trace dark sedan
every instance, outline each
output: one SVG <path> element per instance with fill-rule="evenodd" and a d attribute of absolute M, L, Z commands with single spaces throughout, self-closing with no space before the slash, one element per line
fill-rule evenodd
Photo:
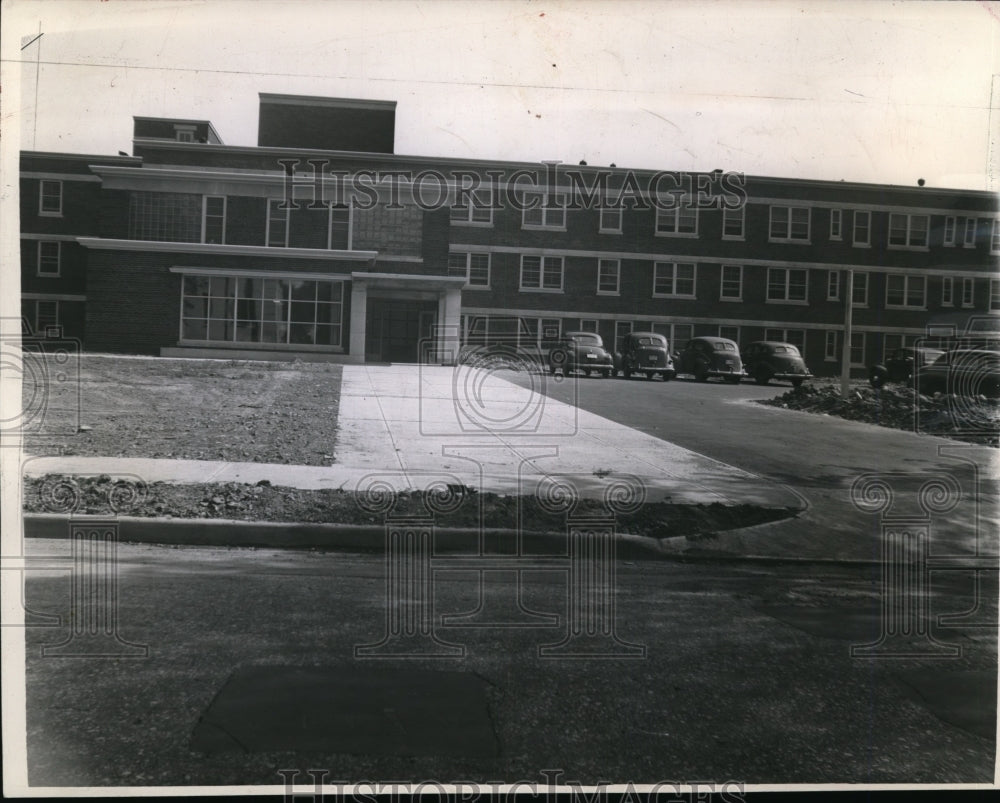
<path fill-rule="evenodd" d="M 961 349 L 942 353 L 933 363 L 918 368 L 913 378 L 914 386 L 920 394 L 930 395 L 937 392 L 972 397 L 984 396 L 990 398 L 1000 398 L 1000 351 L 983 349 Z"/>
<path fill-rule="evenodd" d="M 642 374 L 651 380 L 656 374 L 660 374 L 665 382 L 673 379 L 676 373 L 666 338 L 660 334 L 652 332 L 630 332 L 623 338 L 620 352 L 615 353 L 615 372 L 620 371 L 627 380 L 635 374 Z"/>
<path fill-rule="evenodd" d="M 744 375 L 741 357 L 736 343 L 729 339 L 717 337 L 697 337 L 688 341 L 684 349 L 679 353 L 676 364 L 677 372 L 693 375 L 697 381 L 705 382 L 711 377 L 720 377 L 730 384 L 738 384 Z"/>
<path fill-rule="evenodd" d="M 566 333 L 556 346 L 550 350 L 548 360 L 550 372 L 554 374 L 561 372 L 566 375 L 575 370 L 582 371 L 588 375 L 597 374 L 605 378 L 611 375 L 613 368 L 612 356 L 604 349 L 601 337 L 595 333 L 578 331 L 572 331 Z"/>
<path fill-rule="evenodd" d="M 914 371 L 934 362 L 945 352 L 941 349 L 910 346 L 902 348 L 895 349 L 884 362 L 871 366 L 869 370 L 869 380 L 872 387 L 880 388 L 887 382 L 909 383 L 913 377 Z"/>
<path fill-rule="evenodd" d="M 761 385 L 767 385 L 771 379 L 788 381 L 795 387 L 799 387 L 805 380 L 813 378 L 797 347 L 787 342 L 767 341 L 757 341 L 746 346 L 741 355 L 745 372 Z"/>

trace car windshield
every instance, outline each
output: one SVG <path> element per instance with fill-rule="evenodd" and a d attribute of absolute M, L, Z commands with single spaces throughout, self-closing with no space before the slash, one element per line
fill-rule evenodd
<path fill-rule="evenodd" d="M 601 338 L 596 335 L 580 334 L 582 335 L 573 335 L 569 340 L 580 345 L 589 346 L 600 347 L 602 344 Z"/>
<path fill-rule="evenodd" d="M 713 343 L 714 349 L 720 351 L 736 351 L 735 345 L 730 342 L 718 341 Z"/>

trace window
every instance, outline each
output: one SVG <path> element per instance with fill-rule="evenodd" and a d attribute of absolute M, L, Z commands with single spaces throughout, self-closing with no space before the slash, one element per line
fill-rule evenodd
<path fill-rule="evenodd" d="M 181 340 L 323 346 L 339 347 L 341 343 L 343 286 L 341 281 L 319 281 L 241 276 L 215 276 L 185 275 L 183 279 L 181 329 Z"/>
<path fill-rule="evenodd" d="M 854 211 L 854 221 L 853 246 L 866 247 L 870 245 L 871 214 L 867 211 Z"/>
<path fill-rule="evenodd" d="M 351 221 L 351 211 L 349 206 L 341 204 L 330 204 L 327 248 L 331 250 L 350 250 L 352 242 Z"/>
<path fill-rule="evenodd" d="M 830 239 L 838 241 L 842 239 L 842 209 L 831 209 L 830 235 Z"/>
<path fill-rule="evenodd" d="M 966 218 L 964 233 L 964 247 L 970 248 L 975 247 L 976 234 L 977 218 Z"/>
<path fill-rule="evenodd" d="M 732 209 L 724 208 L 723 213 L 723 239 L 743 239 L 745 235 L 745 207 L 741 207 L 737 209 Z"/>
<path fill-rule="evenodd" d="M 728 326 L 720 325 L 718 328 L 718 337 L 725 338 L 733 341 L 738 344 L 740 341 L 740 326 Z"/>
<path fill-rule="evenodd" d="M 463 203 L 450 206 L 450 219 L 452 223 L 471 225 L 489 226 L 493 224 L 492 192 L 479 190 L 471 192 L 463 199 Z M 468 203 L 470 199 L 472 203 Z"/>
<path fill-rule="evenodd" d="M 926 248 L 928 244 L 929 216 L 925 215 L 890 214 L 888 243 L 890 248 Z"/>
<path fill-rule="evenodd" d="M 56 277 L 60 276 L 61 252 L 61 243 L 57 241 L 39 241 L 38 247 L 37 276 Z"/>
<path fill-rule="evenodd" d="M 622 208 L 601 207 L 600 212 L 600 216 L 599 229 L 601 233 L 622 233 Z"/>
<path fill-rule="evenodd" d="M 144 191 L 134 191 L 129 194 L 129 239 L 153 241 L 199 243 L 203 241 L 205 201 L 204 196 L 193 193 L 179 193 Z"/>
<path fill-rule="evenodd" d="M 996 279 L 990 279 L 990 310 L 993 311 L 1000 310 L 1000 280 Z"/>
<path fill-rule="evenodd" d="M 270 247 L 288 247 L 289 220 L 290 206 L 282 209 L 283 199 L 270 199 L 268 203 L 268 213 L 266 237 L 266 245 Z"/>
<path fill-rule="evenodd" d="M 582 319 L 580 322 L 580 331 L 594 333 L 598 333 L 598 324 L 597 320 L 589 319 Z"/>
<path fill-rule="evenodd" d="M 799 350 L 800 354 L 804 354 L 805 344 L 805 330 L 793 329 L 769 328 L 765 330 L 764 340 L 788 343 L 794 346 Z"/>
<path fill-rule="evenodd" d="M 840 271 L 832 270 L 828 272 L 828 291 L 827 299 L 830 301 L 838 301 L 840 296 Z"/>
<path fill-rule="evenodd" d="M 770 240 L 781 242 L 808 242 L 810 238 L 810 207 L 770 206 Z"/>
<path fill-rule="evenodd" d="M 991 234 L 991 254 L 1000 254 L 1000 220 L 993 220 Z"/>
<path fill-rule="evenodd" d="M 852 306 L 862 307 L 866 307 L 868 303 L 868 273 L 855 271 L 853 277 Z"/>
<path fill-rule="evenodd" d="M 658 263 L 654 264 L 654 277 L 653 296 L 662 296 L 695 298 L 695 265 L 691 263 Z"/>
<path fill-rule="evenodd" d="M 966 308 L 974 306 L 974 290 L 975 280 L 970 277 L 962 278 L 962 307 Z"/>
<path fill-rule="evenodd" d="M 615 321 L 615 343 L 614 347 L 615 351 L 621 351 L 622 346 L 622 342 L 625 336 L 632 331 L 633 326 L 631 322 L 621 321 Z"/>
<path fill-rule="evenodd" d="M 542 257 L 524 255 L 521 259 L 520 290 L 550 290 L 561 291 L 563 279 L 563 257 Z"/>
<path fill-rule="evenodd" d="M 563 198 L 540 193 L 525 193 L 523 197 L 524 208 L 522 214 L 522 228 L 544 228 L 565 229 L 566 223 L 566 212 Z"/>
<path fill-rule="evenodd" d="M 57 180 L 40 180 L 39 214 L 46 216 L 62 216 L 62 182 Z"/>
<path fill-rule="evenodd" d="M 189 130 L 178 129 L 176 133 L 176 138 L 178 142 L 185 142 L 190 143 L 194 141 L 194 132 Z"/>
<path fill-rule="evenodd" d="M 697 236 L 698 217 L 696 208 L 688 206 L 677 206 L 671 209 L 656 209 L 655 233 L 660 236 L 685 236 L 692 237 Z"/>
<path fill-rule="evenodd" d="M 742 266 L 738 266 L 722 265 L 721 278 L 720 300 L 739 301 L 742 299 L 742 274 L 743 270 Z"/>
<path fill-rule="evenodd" d="M 37 335 L 44 335 L 47 328 L 60 326 L 59 301 L 33 300 L 22 301 L 21 310 L 22 318 L 26 319 L 32 328 L 32 332 Z"/>
<path fill-rule="evenodd" d="M 850 364 L 853 366 L 865 366 L 865 346 L 866 332 L 852 332 L 850 350 Z"/>
<path fill-rule="evenodd" d="M 824 359 L 827 361 L 836 361 L 838 352 L 839 332 L 835 331 L 826 331 L 825 336 L 825 344 Z"/>
<path fill-rule="evenodd" d="M 619 293 L 620 271 L 620 264 L 619 260 L 609 259 L 599 259 L 598 286 L 597 290 L 598 294 L 612 294 L 616 295 Z"/>
<path fill-rule="evenodd" d="M 889 359 L 893 353 L 904 346 L 904 336 L 896 334 L 885 334 L 883 338 L 883 360 Z"/>
<path fill-rule="evenodd" d="M 801 269 L 768 268 L 767 301 L 774 302 L 807 303 L 807 270 Z"/>
<path fill-rule="evenodd" d="M 942 277 L 941 306 L 953 306 L 954 300 L 954 284 L 953 277 Z"/>
<path fill-rule="evenodd" d="M 886 290 L 886 307 L 909 308 L 923 309 L 925 305 L 925 278 L 921 276 L 889 275 L 887 279 Z"/>
<path fill-rule="evenodd" d="M 466 278 L 467 286 L 472 287 L 488 288 L 490 284 L 490 253 L 476 253 L 450 252 L 449 257 L 449 276 L 460 276 Z"/>
<path fill-rule="evenodd" d="M 674 350 L 681 348 L 694 337 L 693 328 L 693 324 L 673 324 L 671 335 L 668 339 Z"/>
<path fill-rule="evenodd" d="M 956 242 L 956 217 L 952 216 L 947 216 L 945 220 L 943 235 L 943 245 L 948 246 L 954 246 Z"/>
<path fill-rule="evenodd" d="M 203 201 L 202 242 L 212 244 L 223 244 L 225 235 L 226 197 L 220 196 L 205 196 Z"/>

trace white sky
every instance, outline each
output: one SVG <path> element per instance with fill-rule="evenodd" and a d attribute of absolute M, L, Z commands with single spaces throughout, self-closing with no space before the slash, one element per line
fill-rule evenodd
<path fill-rule="evenodd" d="M 397 100 L 396 151 L 414 154 L 599 164 L 677 170 L 738 170 L 756 174 L 895 183 L 985 189 L 990 187 L 990 104 L 993 74 L 1000 74 L 1000 3 L 650 2 L 563 0 L 552 2 L 260 2 L 9 0 L 3 3 L 4 96 L 21 58 L 20 103 L 4 103 L 4 124 L 20 126 L 23 148 L 92 153 L 131 152 L 131 115 L 209 118 L 227 144 L 255 145 L 258 91 Z M 22 51 L 20 47 L 40 28 L 45 36 Z"/>

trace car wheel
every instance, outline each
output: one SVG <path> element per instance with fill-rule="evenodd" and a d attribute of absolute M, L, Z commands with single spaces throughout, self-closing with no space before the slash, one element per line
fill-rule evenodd
<path fill-rule="evenodd" d="M 646 380 L 650 381 L 653 380 L 654 374 L 653 372 L 646 372 L 645 374 Z"/>
<path fill-rule="evenodd" d="M 793 379 L 792 378 L 791 383 L 794 388 L 798 388 L 802 385 L 804 380 L 800 379 Z"/>
<path fill-rule="evenodd" d="M 887 378 L 885 369 L 873 369 L 870 374 L 869 381 L 871 386 L 876 389 L 879 389 L 883 387 Z"/>
<path fill-rule="evenodd" d="M 661 375 L 664 382 L 668 382 L 672 380 L 674 375 L 669 373 L 665 373 Z"/>
<path fill-rule="evenodd" d="M 601 377 L 605 379 L 609 378 L 611 375 L 611 371 L 609 370 L 605 370 L 601 372 Z"/>
<path fill-rule="evenodd" d="M 759 368 L 755 371 L 754 376 L 755 382 L 759 385 L 767 385 L 770 380 L 770 374 L 765 368 Z"/>
<path fill-rule="evenodd" d="M 729 376 L 725 376 L 723 380 L 729 384 L 736 385 L 740 383 L 741 377 L 738 375 L 733 375 Z"/>
<path fill-rule="evenodd" d="M 623 369 L 623 373 L 624 377 L 627 381 L 631 379 L 631 370 L 627 367 Z"/>
<path fill-rule="evenodd" d="M 697 382 L 707 382 L 708 378 L 707 370 L 702 369 L 697 369 L 694 374 Z"/>

